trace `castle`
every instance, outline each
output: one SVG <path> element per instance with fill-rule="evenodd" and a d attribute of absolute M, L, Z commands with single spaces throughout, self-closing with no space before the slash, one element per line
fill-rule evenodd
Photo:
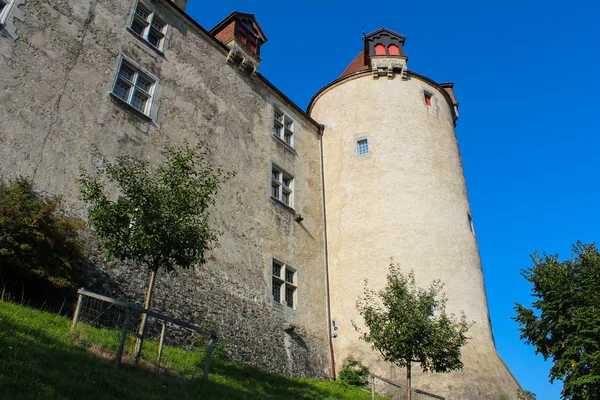
<path fill-rule="evenodd" d="M 213 150 L 213 161 L 236 175 L 221 189 L 210 221 L 222 234 L 209 262 L 196 270 L 159 275 L 153 307 L 176 317 L 198 323 L 209 318 L 216 323 L 229 356 L 273 372 L 305 377 L 332 377 L 346 356 L 353 355 L 378 374 L 403 382 L 404 372 L 383 361 L 359 339 L 351 321 L 360 322 L 355 306 L 367 277 L 372 288 L 383 286 L 390 256 L 407 269 L 414 269 L 421 287 L 438 278 L 444 281 L 450 312 L 464 312 L 475 324 L 463 353 L 464 371 L 440 375 L 414 374 L 413 386 L 453 399 L 512 399 L 519 386 L 497 353 L 492 336 L 479 255 L 454 128 L 459 111 L 451 82 L 443 85 L 408 69 L 404 36 L 384 28 L 364 36 L 364 47 L 341 76 L 317 92 L 304 112 L 259 73 L 261 46 L 268 41 L 253 15 L 233 12 L 209 32 L 184 13 L 186 0 L 60 0 L 52 1 L 0 0 L 0 175 L 5 178 L 30 177 L 37 190 L 63 196 L 71 212 L 86 217 L 77 182 L 80 168 L 91 172 L 123 151 L 156 162 L 165 143 L 204 142 Z M 130 300 L 142 299 L 147 277 L 142 270 L 99 261 L 99 266 Z"/>

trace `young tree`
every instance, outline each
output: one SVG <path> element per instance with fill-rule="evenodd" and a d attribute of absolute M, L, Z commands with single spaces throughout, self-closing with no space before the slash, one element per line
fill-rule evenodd
<path fill-rule="evenodd" d="M 553 361 L 553 365 L 549 372 L 550 382 L 559 379 L 564 383 L 561 395 L 563 399 L 589 400 L 600 399 L 600 255 L 595 245 L 578 242 L 573 246 L 573 254 L 570 260 L 560 262 L 557 255 L 552 255 L 533 253 L 532 258 L 534 266 L 521 272 L 526 280 L 533 284 L 532 295 L 537 298 L 530 309 L 517 303 L 515 307 L 517 314 L 514 318 L 520 325 L 521 338 L 528 344 L 535 346 L 535 353 Z"/>
<path fill-rule="evenodd" d="M 145 266 L 150 274 L 144 304 L 145 309 L 150 306 L 157 274 L 160 270 L 171 271 L 177 267 L 190 268 L 204 263 L 206 254 L 216 244 L 217 234 L 208 224 L 209 207 L 214 204 L 214 197 L 224 179 L 231 175 L 210 164 L 208 149 L 204 146 L 189 147 L 186 142 L 182 147 L 170 146 L 165 147 L 166 158 L 153 170 L 148 162 L 128 155 L 119 156 L 114 163 L 107 163 L 102 172 L 106 179 L 102 181 L 97 177 L 81 173 L 81 190 L 84 200 L 90 204 L 89 219 L 103 248 L 108 256 L 126 259 Z M 148 315 L 144 314 L 139 330 L 140 335 L 136 347 L 136 359 L 139 358 Z M 119 195 L 116 200 L 110 200 L 105 181 L 118 185 Z"/>
<path fill-rule="evenodd" d="M 86 262 L 83 246 L 77 231 L 85 226 L 83 221 L 67 216 L 62 209 L 60 197 L 42 198 L 34 192 L 29 181 L 22 178 L 6 184 L 0 182 L 0 281 L 2 285 L 2 300 L 6 288 L 29 288 L 39 292 L 40 285 L 55 288 L 69 288 L 76 284 L 84 271 Z"/>
<path fill-rule="evenodd" d="M 401 273 L 399 265 L 391 262 L 386 287 L 379 291 L 368 289 L 366 280 L 364 296 L 357 301 L 358 312 L 364 319 L 368 331 L 361 333 L 360 337 L 381 354 L 384 360 L 407 369 L 408 400 L 411 400 L 411 375 L 412 363 L 419 363 L 422 371 L 443 373 L 462 369 L 461 348 L 469 338 L 465 335 L 470 326 L 463 313 L 459 321 L 455 321 L 452 314 L 448 315 L 445 310 L 447 300 L 442 292 L 443 284 L 438 280 L 434 281 L 427 290 L 417 287 L 413 271 L 406 275 Z"/>

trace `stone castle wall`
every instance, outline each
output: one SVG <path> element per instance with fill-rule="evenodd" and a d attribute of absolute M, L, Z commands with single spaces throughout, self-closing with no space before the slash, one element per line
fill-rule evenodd
<path fill-rule="evenodd" d="M 197 271 L 183 271 L 172 277 L 160 275 L 153 307 L 175 317 L 201 324 L 207 316 L 215 320 L 226 343 L 226 351 L 232 358 L 257 365 L 273 372 L 322 377 L 328 375 L 328 343 L 319 127 L 257 77 L 251 77 L 226 63 L 227 50 L 165 1 L 155 2 L 156 10 L 169 26 L 166 48 L 162 55 L 126 28 L 136 2 L 132 0 L 52 0 L 41 2 L 20 0 L 18 17 L 11 21 L 18 39 L 0 36 L 0 176 L 6 180 L 20 176 L 32 178 L 36 190 L 63 196 L 71 212 L 85 218 L 86 213 L 78 189 L 79 169 L 91 171 L 124 152 L 158 163 L 164 143 L 205 142 L 213 151 L 213 162 L 237 174 L 222 187 L 210 221 L 222 234 L 209 262 Z M 125 57 L 159 80 L 153 104 L 153 122 L 141 117 L 110 97 L 119 57 Z M 295 310 L 274 302 L 271 295 L 271 262 L 273 256 L 291 263 L 297 267 L 297 306 Z M 120 264 L 97 262 L 124 297 L 142 303 L 147 274 Z M 294 174 L 294 211 L 270 199 L 272 163 Z M 272 136 L 274 106 L 288 113 L 295 121 L 295 150 L 291 150 Z M 282 330 L 283 322 L 293 322 L 298 328 L 291 334 Z M 293 219 L 298 212 L 304 219 L 300 224 Z"/>

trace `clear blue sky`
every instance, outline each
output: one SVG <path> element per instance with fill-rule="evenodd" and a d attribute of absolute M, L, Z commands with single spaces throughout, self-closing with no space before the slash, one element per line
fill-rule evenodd
<path fill-rule="evenodd" d="M 534 349 L 519 340 L 518 327 L 512 320 L 514 302 L 530 304 L 530 287 L 520 275 L 520 270 L 531 265 L 529 254 L 539 249 L 569 257 L 571 245 L 575 240 L 598 241 L 600 186 L 597 182 L 599 169 L 600 82 L 597 77 L 600 61 L 600 3 L 593 1 L 505 1 L 501 2 L 419 1 L 380 2 L 356 1 L 332 2 L 308 0 L 300 2 L 232 1 L 209 2 L 190 0 L 187 12 L 208 30 L 234 10 L 255 14 L 269 40 L 262 49 L 261 73 L 304 109 L 312 95 L 321 87 L 338 77 L 361 49 L 362 23 L 367 32 L 386 27 L 405 35 L 410 69 L 441 82 L 454 81 L 460 110 L 457 132 L 481 254 L 494 333 L 498 350 L 523 387 L 536 393 L 539 400 L 559 399 L 561 383 L 550 385 L 547 376 L 550 365 L 534 354 Z"/>

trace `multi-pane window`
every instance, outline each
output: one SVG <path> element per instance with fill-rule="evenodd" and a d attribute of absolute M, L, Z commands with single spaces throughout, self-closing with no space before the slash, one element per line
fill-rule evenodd
<path fill-rule="evenodd" d="M 274 259 L 272 265 L 272 292 L 273 300 L 288 307 L 295 309 L 297 302 L 296 294 L 297 286 L 296 270 L 282 262 Z"/>
<path fill-rule="evenodd" d="M 131 30 L 133 31 L 160 51 L 164 51 L 164 45 L 167 28 L 167 24 L 151 10 L 140 2 L 138 2 L 130 26 Z"/>
<path fill-rule="evenodd" d="M 272 178 L 271 195 L 276 199 L 291 207 L 293 202 L 292 201 L 293 180 L 292 176 L 284 172 L 279 168 L 273 165 L 272 172 Z"/>
<path fill-rule="evenodd" d="M 113 89 L 113 94 L 139 111 L 149 116 L 152 102 L 152 97 L 155 91 L 156 81 L 142 72 L 132 64 L 122 59 Z"/>
<path fill-rule="evenodd" d="M 359 155 L 365 154 L 369 152 L 368 140 L 366 139 L 362 139 L 357 141 L 357 151 Z"/>
<path fill-rule="evenodd" d="M 283 112 L 279 110 L 274 110 L 274 135 L 279 138 L 285 141 L 288 145 L 293 146 L 294 122 L 288 115 Z"/>
<path fill-rule="evenodd" d="M 10 11 L 10 9 L 14 0 L 0 0 L 0 25 L 4 24 L 8 15 Z"/>
<path fill-rule="evenodd" d="M 257 54 L 258 50 L 258 40 L 257 36 L 254 31 L 254 28 L 248 25 L 238 24 L 236 28 L 237 30 L 236 37 L 243 43 L 254 53 Z"/>

